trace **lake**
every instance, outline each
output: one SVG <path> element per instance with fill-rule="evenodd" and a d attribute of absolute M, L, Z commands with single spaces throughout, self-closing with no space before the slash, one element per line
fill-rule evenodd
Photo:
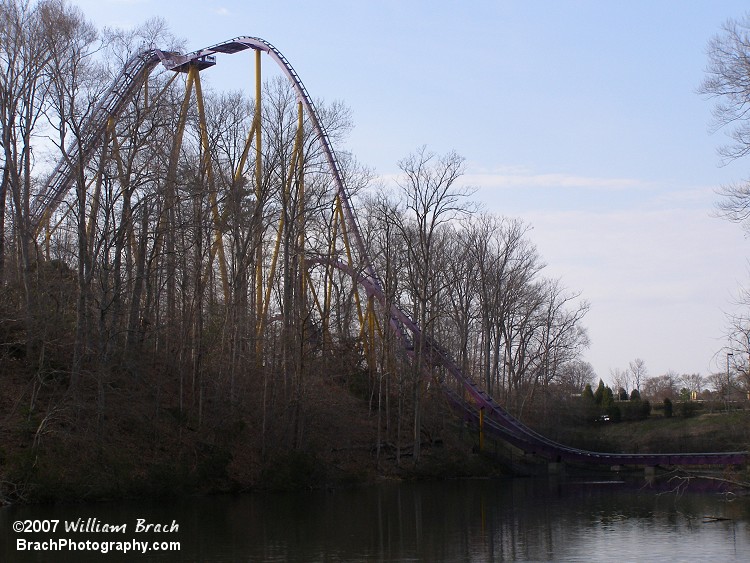
<path fill-rule="evenodd" d="M 552 477 L 529 479 L 475 480 L 411 483 L 391 483 L 338 490 L 216 496 L 175 500 L 33 506 L 15 506 L 0 508 L 0 561 L 39 561 L 331 562 L 382 561 L 474 562 L 497 561 L 722 561 L 750 561 L 750 497 L 722 493 L 717 490 L 685 491 L 680 481 L 672 481 L 658 489 L 644 481 L 599 481 Z M 19 552 L 19 539 L 26 549 Z"/>

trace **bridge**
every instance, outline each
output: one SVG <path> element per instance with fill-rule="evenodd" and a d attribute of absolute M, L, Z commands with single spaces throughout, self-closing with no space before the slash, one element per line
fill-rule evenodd
<path fill-rule="evenodd" d="M 300 333 L 327 341 L 331 339 L 334 291 L 344 293 L 341 276 L 348 278 L 356 307 L 355 336 L 361 342 L 369 363 L 376 364 L 376 346 L 394 336 L 403 355 L 413 360 L 419 355 L 425 378 L 438 382 L 437 371 L 447 400 L 460 417 L 520 450 L 556 462 L 627 466 L 743 464 L 747 459 L 748 452 L 635 454 L 618 454 L 586 451 L 557 443 L 534 431 L 514 417 L 465 373 L 446 350 L 389 296 L 369 254 L 346 184 L 346 171 L 339 162 L 330 137 L 313 100 L 289 61 L 271 43 L 256 37 L 238 37 L 185 55 L 151 48 L 130 58 L 94 107 L 64 159 L 52 170 L 45 188 L 30 204 L 30 227 L 48 253 L 55 232 L 67 219 L 72 207 L 64 203 L 82 177 L 84 168 L 89 171 L 88 232 L 95 230 L 104 184 L 119 181 L 124 194 L 133 189 L 119 153 L 128 133 L 144 121 L 128 109 L 137 97 L 144 112 L 180 76 L 185 76 L 185 90 L 176 119 L 171 147 L 166 157 L 165 207 L 161 210 L 151 245 L 166 249 L 158 258 L 174 269 L 169 248 L 179 227 L 170 205 L 178 185 L 184 133 L 190 118 L 199 122 L 201 166 L 208 188 L 213 238 L 208 255 L 196 273 L 196 288 L 204 287 L 207 280 L 218 271 L 219 288 L 228 303 L 234 296 L 225 235 L 230 228 L 231 198 L 253 199 L 252 215 L 261 223 L 270 199 L 262 192 L 264 165 L 262 151 L 262 56 L 268 56 L 276 64 L 296 95 L 298 117 L 292 152 L 279 174 L 285 185 L 284 202 L 295 201 L 294 211 L 278 213 L 278 224 L 265 227 L 273 240 L 272 245 L 258 244 L 252 254 L 255 286 L 251 297 L 259 358 L 262 354 L 262 335 L 271 323 L 294 307 L 308 306 L 306 319 L 299 324 Z M 216 57 L 250 51 L 255 57 L 255 104 L 252 128 L 231 173 L 231 193 L 220 193 L 215 186 L 215 150 L 208 133 L 200 73 L 218 63 Z M 295 247 L 286 270 L 296 272 L 295 284 L 295 302 L 281 303 L 272 295 L 282 244 Z M 307 200 L 305 176 L 310 160 L 305 152 L 317 154 L 319 168 L 324 169 L 329 187 L 318 189 L 316 203 Z M 149 78 L 161 64 L 161 71 L 172 74 L 154 95 Z M 174 288 L 167 279 L 168 315 L 174 307 Z M 136 253 L 137 238 L 131 229 L 128 243 Z M 122 218 L 132 211 L 125 202 L 122 209 Z M 294 236 L 289 236 L 289 224 L 296 224 Z M 108 176 L 101 172 L 109 167 L 116 171 Z M 306 141 L 311 137 L 317 149 Z"/>

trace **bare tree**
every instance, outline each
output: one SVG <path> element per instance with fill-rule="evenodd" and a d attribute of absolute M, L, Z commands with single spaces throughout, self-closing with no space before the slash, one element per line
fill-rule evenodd
<path fill-rule="evenodd" d="M 637 358 L 629 363 L 629 368 L 630 378 L 635 389 L 640 393 L 642 384 L 644 383 L 648 375 L 644 360 Z"/>
<path fill-rule="evenodd" d="M 616 369 L 611 370 L 610 375 L 615 389 L 619 391 L 619 389 L 623 389 L 628 393 L 631 389 L 631 373 L 629 369 L 622 370 L 618 368 L 614 368 Z"/>
<path fill-rule="evenodd" d="M 677 387 L 678 377 L 675 372 L 668 372 L 668 373 L 658 376 L 648 378 L 643 382 L 642 397 L 657 401 L 667 398 L 671 400 L 675 398 L 677 394 Z"/>
<path fill-rule="evenodd" d="M 542 302 L 539 292 L 540 287 L 537 277 L 543 266 L 536 249 L 526 236 L 529 227 L 523 221 L 502 219 L 494 229 L 490 229 L 488 246 L 481 242 L 471 248 L 477 255 L 480 267 L 480 307 L 482 323 L 482 367 L 485 383 L 489 392 L 493 392 L 509 406 L 524 374 L 532 372 L 530 359 L 532 355 L 523 353 L 533 339 L 534 330 L 542 325 L 541 321 L 529 322 L 533 317 L 534 311 L 541 311 Z M 480 232 L 486 230 L 482 226 Z"/>
<path fill-rule="evenodd" d="M 563 389 L 572 394 L 577 394 L 581 393 L 588 383 L 589 386 L 596 378 L 596 374 L 590 363 L 577 359 L 567 363 L 560 371 L 559 382 Z"/>
<path fill-rule="evenodd" d="M 731 19 L 724 23 L 719 34 L 710 40 L 707 48 L 708 60 L 706 71 L 706 76 L 699 89 L 700 94 L 715 100 L 713 111 L 713 124 L 716 130 L 726 129 L 731 142 L 718 148 L 719 155 L 727 162 L 750 155 L 750 120 L 747 115 L 750 110 L 750 13 L 738 19 Z M 725 217 L 732 221 L 742 224 L 746 230 L 750 229 L 750 182 L 746 181 L 728 184 L 719 189 L 719 193 L 722 198 L 718 204 L 718 210 Z"/>
<path fill-rule="evenodd" d="M 727 160 L 733 160 L 750 154 L 750 121 L 747 114 L 750 109 L 750 13 L 738 19 L 730 19 L 722 25 L 721 32 L 710 40 L 707 48 L 708 60 L 705 78 L 699 88 L 699 93 L 716 101 L 713 110 L 714 125 L 716 129 L 728 127 L 727 135 L 731 138 L 730 143 L 719 148 L 719 154 Z"/>
<path fill-rule="evenodd" d="M 692 393 L 694 393 L 697 395 L 701 393 L 705 384 L 705 380 L 704 377 L 697 373 L 691 374 L 682 374 L 680 377 L 680 383 L 687 389 Z"/>
<path fill-rule="evenodd" d="M 717 372 L 709 375 L 704 379 L 709 389 L 713 390 L 720 398 L 726 402 L 729 401 L 732 394 L 732 390 L 736 387 L 736 378 L 735 374 L 723 372 Z"/>
<path fill-rule="evenodd" d="M 464 171 L 464 159 L 452 150 L 441 157 L 423 147 L 399 161 L 399 167 L 403 173 L 398 183 L 405 210 L 405 220 L 399 223 L 399 229 L 407 243 L 412 291 L 414 296 L 414 312 L 421 330 L 427 334 L 436 315 L 429 307 L 430 302 L 442 289 L 439 282 L 441 270 L 435 267 L 437 256 L 436 247 L 444 241 L 439 232 L 446 224 L 470 211 L 465 199 L 471 192 L 455 184 Z M 415 372 L 413 382 L 414 434 L 414 463 L 419 462 L 421 437 L 421 393 L 424 358 L 424 342 L 421 338 L 415 345 Z"/>
<path fill-rule="evenodd" d="M 540 338 L 542 358 L 542 376 L 545 387 L 551 382 L 557 378 L 559 370 L 564 364 L 577 358 L 583 349 L 588 347 L 589 342 L 587 332 L 582 327 L 580 322 L 586 314 L 590 307 L 588 302 L 580 299 L 580 293 L 566 293 L 560 280 L 547 280 L 546 289 L 547 306 L 544 316 L 545 321 Z"/>
<path fill-rule="evenodd" d="M 27 353 L 29 357 L 38 356 L 40 335 L 35 325 L 40 313 L 36 308 L 37 294 L 32 269 L 36 257 L 33 242 L 35 234 L 31 231 L 29 219 L 30 199 L 35 188 L 34 165 L 36 136 L 46 122 L 44 112 L 48 97 L 48 65 L 50 57 L 44 37 L 53 30 L 47 28 L 42 13 L 50 3 L 42 2 L 37 4 L 16 0 L 0 0 L 0 146 L 3 156 L 3 168 L 0 187 L 0 284 L 7 277 L 4 273 L 6 246 L 4 218 L 9 195 L 16 241 L 16 257 L 25 299 L 25 317 L 27 332 Z"/>
<path fill-rule="evenodd" d="M 726 162 L 746 157 L 750 154 L 750 12 L 738 18 L 726 21 L 717 35 L 710 40 L 707 48 L 708 60 L 705 77 L 698 92 L 715 101 L 713 112 L 713 124 L 716 129 L 725 129 L 730 142 L 717 150 Z M 750 232 L 750 178 L 722 186 L 718 191 L 720 198 L 717 207 L 720 215 L 733 222 L 740 224 L 746 232 Z M 743 287 L 738 302 L 739 312 L 728 314 L 728 351 L 739 351 L 744 358 L 750 356 L 750 323 L 747 312 L 750 302 L 750 292 Z M 749 379 L 750 368 L 744 362 L 738 369 Z"/>
<path fill-rule="evenodd" d="M 46 50 L 49 54 L 49 105 L 53 119 L 52 123 L 57 132 L 56 143 L 62 156 L 75 172 L 75 183 L 78 253 L 78 296 L 76 329 L 70 385 L 74 390 L 80 375 L 83 357 L 88 347 L 90 286 L 93 274 L 92 255 L 93 247 L 89 245 L 89 237 L 94 233 L 89 233 L 88 212 L 86 166 L 82 146 L 85 125 L 104 86 L 99 68 L 92 59 L 97 33 L 93 25 L 86 21 L 81 11 L 58 0 L 51 0 L 42 7 L 41 14 L 48 33 L 44 39 Z M 94 193 L 92 207 L 97 209 L 99 194 Z M 92 213 L 92 220 L 97 217 Z"/>

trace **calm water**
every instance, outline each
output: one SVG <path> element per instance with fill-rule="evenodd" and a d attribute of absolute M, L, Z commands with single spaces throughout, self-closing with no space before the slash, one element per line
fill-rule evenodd
<path fill-rule="evenodd" d="M 55 506 L 7 507 L 0 510 L 0 561 L 92 561 L 297 562 L 380 561 L 476 562 L 491 561 L 744 561 L 750 561 L 750 497 L 738 498 L 715 492 L 660 493 L 641 484 L 586 482 L 570 479 L 468 481 L 386 485 L 344 490 L 300 493 L 214 497 L 164 502 L 134 502 Z M 54 538 L 68 538 L 79 542 L 180 541 L 180 552 L 137 554 L 62 551 L 29 553 L 16 551 L 18 538 L 40 542 Z M 12 526 L 17 520 L 61 520 L 58 526 L 78 522 L 100 530 L 88 533 L 15 533 Z M 170 528 L 176 521 L 179 531 L 157 533 L 134 532 L 138 519 Z M 104 524 L 115 526 L 126 524 L 125 533 L 104 531 Z"/>

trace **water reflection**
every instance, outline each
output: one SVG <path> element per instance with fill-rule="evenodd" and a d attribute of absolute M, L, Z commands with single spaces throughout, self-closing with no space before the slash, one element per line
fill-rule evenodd
<path fill-rule="evenodd" d="M 570 480 L 513 480 L 499 481 L 455 481 L 435 483 L 395 484 L 344 490 L 231 497 L 213 497 L 172 502 L 132 502 L 112 504 L 6 508 L 0 511 L 1 561 L 55 561 L 68 559 L 16 553 L 12 521 L 27 518 L 53 518 L 68 519 L 95 517 L 104 522 L 134 522 L 137 517 L 156 522 L 179 521 L 181 531 L 172 538 L 181 541 L 180 553 L 119 556 L 115 553 L 75 556 L 80 561 L 204 561 L 208 562 L 263 561 L 429 561 L 433 562 L 472 561 L 745 561 L 750 560 L 750 498 L 731 498 L 716 492 L 659 493 L 640 484 L 588 482 Z"/>

